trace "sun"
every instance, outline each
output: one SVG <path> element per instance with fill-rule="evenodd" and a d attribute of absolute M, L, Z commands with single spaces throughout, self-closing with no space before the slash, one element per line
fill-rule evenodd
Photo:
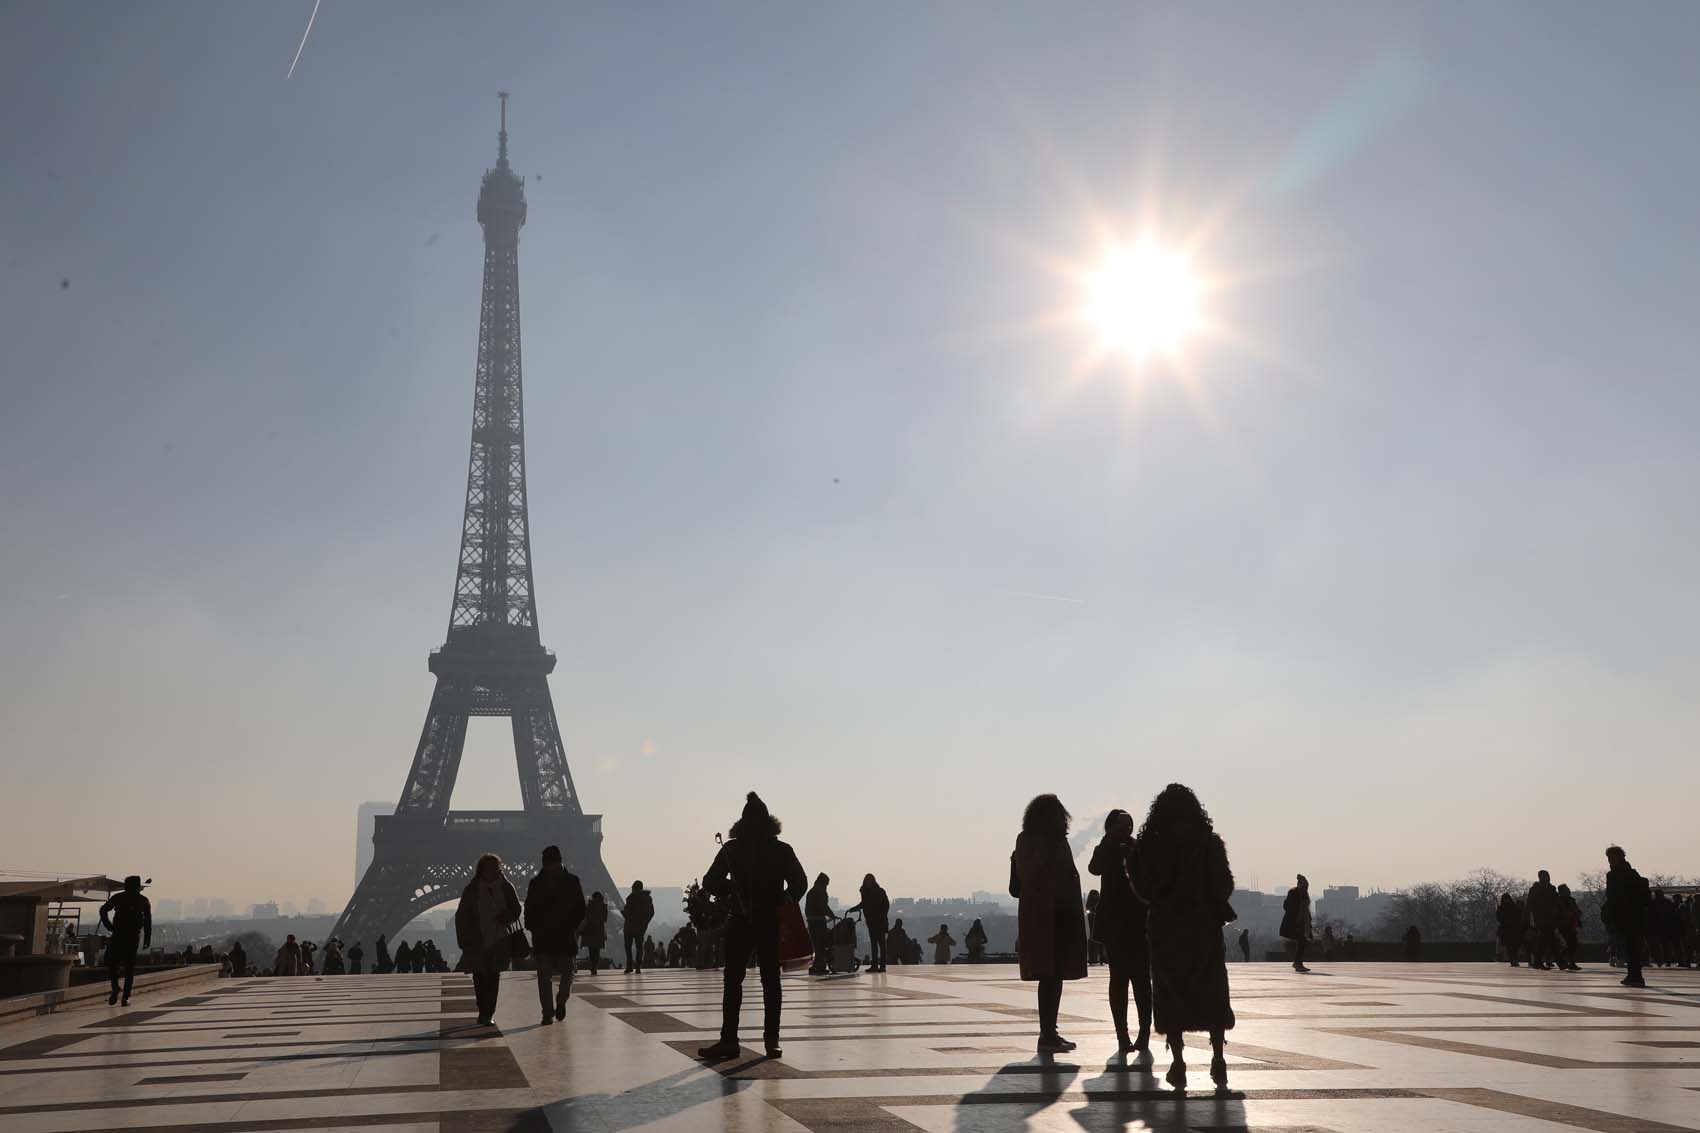
<path fill-rule="evenodd" d="M 1086 318 L 1098 333 L 1102 352 L 1121 354 L 1138 364 L 1160 355 L 1173 356 L 1186 338 L 1200 327 L 1201 282 L 1186 257 L 1149 240 L 1108 249 L 1086 278 Z"/>

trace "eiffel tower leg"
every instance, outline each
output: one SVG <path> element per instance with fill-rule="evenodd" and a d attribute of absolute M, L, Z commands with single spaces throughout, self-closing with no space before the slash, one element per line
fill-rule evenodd
<path fill-rule="evenodd" d="M 527 812 L 542 810 L 581 814 L 582 810 L 573 785 L 549 689 L 545 681 L 539 680 L 512 690 L 511 721 L 521 786 L 522 806 Z"/>
<path fill-rule="evenodd" d="M 397 807 L 397 812 L 422 811 L 441 814 L 448 810 L 463 751 L 468 722 L 468 697 L 464 689 L 448 679 L 439 678 L 427 714 L 411 770 Z"/>
<path fill-rule="evenodd" d="M 386 936 L 393 951 L 396 937 L 413 919 L 441 903 L 458 898 L 472 875 L 472 861 L 431 863 L 392 857 L 380 848 L 330 935 L 348 944 L 360 942 L 371 955 L 379 935 Z"/>

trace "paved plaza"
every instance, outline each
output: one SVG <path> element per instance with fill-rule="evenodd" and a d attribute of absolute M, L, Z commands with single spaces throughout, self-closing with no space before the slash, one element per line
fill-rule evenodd
<path fill-rule="evenodd" d="M 532 976 L 507 974 L 495 1028 L 477 1028 L 468 977 L 430 975 L 224 980 L 138 998 L 128 1010 L 101 1005 L 0 1026 L 0 1128 L 9 1132 L 138 1129 L 222 1131 L 305 1129 L 468 1130 L 842 1130 L 1115 1129 L 1311 1131 L 1468 1130 L 1700 1130 L 1700 972 L 1650 971 L 1647 991 L 1623 989 L 1609 968 L 1568 975 L 1484 965 L 1339 965 L 1304 977 L 1277 963 L 1231 967 L 1239 1026 L 1229 1037 L 1230 1089 L 1218 1094 L 1207 1079 L 1208 1043 L 1188 1047 L 1194 1087 L 1182 1100 L 1160 1082 L 1166 1063 L 1115 1059 L 1101 969 L 1065 991 L 1062 1027 L 1080 1049 L 1052 1059 L 1034 1055 L 1034 995 L 1009 966 L 909 968 L 878 976 L 787 977 L 783 1060 L 745 1057 L 707 1068 L 688 1055 L 718 1029 L 719 973 L 660 971 L 580 977 L 564 1023 L 541 1027 Z M 745 1042 L 759 1034 L 759 988 L 747 987 Z"/>

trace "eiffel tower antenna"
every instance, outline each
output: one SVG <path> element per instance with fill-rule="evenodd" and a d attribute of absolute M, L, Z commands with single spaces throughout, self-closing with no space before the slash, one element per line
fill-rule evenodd
<path fill-rule="evenodd" d="M 374 857 L 331 935 L 344 941 L 374 943 L 379 933 L 392 936 L 425 910 L 459 896 L 480 853 L 490 851 L 515 864 L 535 862 L 544 846 L 557 845 L 588 891 L 600 889 L 615 904 L 620 897 L 601 857 L 601 817 L 584 813 L 572 780 L 547 680 L 557 660 L 540 642 L 533 579 L 525 463 L 518 264 L 519 231 L 528 217 L 523 182 L 509 167 L 504 90 L 496 167 L 485 172 L 476 209 L 485 244 L 470 451 L 460 547 L 445 644 L 428 658 L 436 683 L 412 764 L 393 815 L 375 819 Z M 470 716 L 506 716 L 511 722 L 523 810 L 456 812 L 449 807 Z"/>

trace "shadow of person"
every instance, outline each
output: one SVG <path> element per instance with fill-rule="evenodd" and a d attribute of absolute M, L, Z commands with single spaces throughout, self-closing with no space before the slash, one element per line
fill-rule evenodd
<path fill-rule="evenodd" d="M 962 1096 L 955 1104 L 953 1127 L 959 1133 L 996 1128 L 1017 1128 L 1057 1102 L 1079 1074 L 1081 1068 L 1074 1063 L 1058 1062 L 1050 1055 L 1038 1055 L 1031 1059 L 1003 1066 L 978 1090 Z"/>
<path fill-rule="evenodd" d="M 1162 1086 L 1154 1071 L 1154 1061 L 1148 1051 L 1132 1059 L 1122 1054 L 1113 1055 L 1106 1063 L 1101 1075 L 1081 1082 L 1086 1094 L 1086 1104 L 1073 1110 L 1070 1114 L 1083 1129 L 1170 1128 L 1187 1129 L 1181 1109 L 1172 1104 L 1173 1098 Z"/>
<path fill-rule="evenodd" d="M 616 1131 L 636 1128 L 674 1117 L 702 1105 L 721 1102 L 753 1086 L 753 1081 L 728 1078 L 716 1073 L 710 1067 L 694 1066 L 615 1094 L 589 1094 L 565 1098 L 542 1107 L 553 1128 L 595 1128 Z M 719 1120 L 720 1110 L 708 1110 L 703 1115 L 703 1129 Z"/>

